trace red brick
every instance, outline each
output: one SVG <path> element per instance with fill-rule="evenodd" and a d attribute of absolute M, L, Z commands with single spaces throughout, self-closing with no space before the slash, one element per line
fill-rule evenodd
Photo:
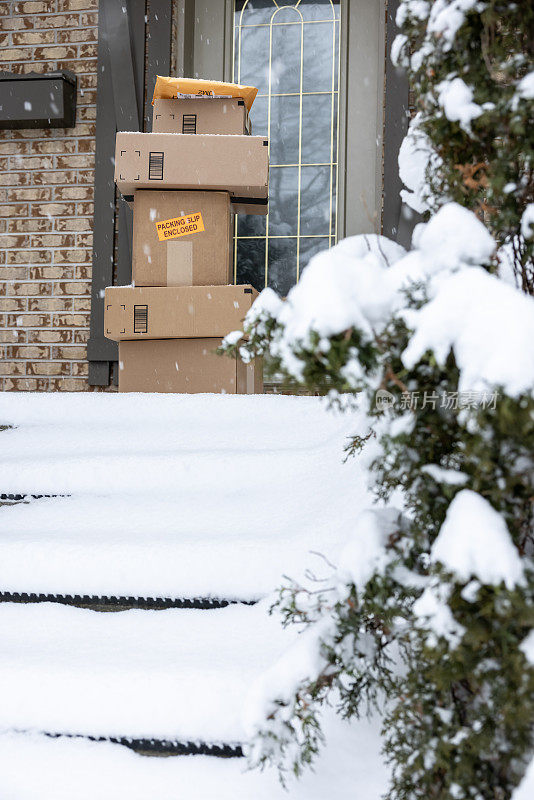
<path fill-rule="evenodd" d="M 36 234 L 31 237 L 32 245 L 34 247 L 70 247 L 75 245 L 75 234 L 46 233 L 44 234 Z"/>
<path fill-rule="evenodd" d="M 74 278 L 74 270 L 72 266 L 31 266 L 29 269 L 29 276 L 30 280 L 68 280 Z"/>
<path fill-rule="evenodd" d="M 11 282 L 7 284 L 7 295 L 12 296 L 43 296 L 52 294 L 52 283 L 29 282 L 19 281 L 17 282 Z"/>
<path fill-rule="evenodd" d="M 15 330 L 0 330 L 0 342 L 9 343 L 13 343 L 26 341 L 26 332 Z"/>
<path fill-rule="evenodd" d="M 19 248 L 29 246 L 30 240 L 30 236 L 18 235 L 11 235 L 8 234 L 4 235 L 0 235 L 0 248 L 6 248 L 4 249 L 15 248 Z"/>
<path fill-rule="evenodd" d="M 89 27 L 83 26 L 78 30 L 58 31 L 57 38 L 58 43 L 66 43 L 68 44 L 93 42 L 97 41 L 98 31 L 97 27 Z"/>
<path fill-rule="evenodd" d="M 0 376 L 21 376 L 26 374 L 26 365 L 24 361 L 20 362 L 10 361 L 0 361 Z"/>
<path fill-rule="evenodd" d="M 58 169 L 90 168 L 94 168 L 94 155 L 84 154 L 80 155 L 58 156 L 56 165 Z"/>
<path fill-rule="evenodd" d="M 2 172 L 0 175 L 0 185 L 10 187 L 26 185 L 30 183 L 31 173 L 27 172 Z"/>
<path fill-rule="evenodd" d="M 73 307 L 73 298 L 44 297 L 40 297 L 38 298 L 30 298 L 28 301 L 28 311 L 33 312 L 45 312 L 54 313 L 74 310 Z"/>
<path fill-rule="evenodd" d="M 4 313 L 9 312 L 15 313 L 22 312 L 27 310 L 27 302 L 26 298 L 10 298 L 0 297 L 0 312 Z"/>
<path fill-rule="evenodd" d="M 7 264 L 44 264 L 51 263 L 52 259 L 52 252 L 48 249 L 24 249 L 20 250 L 11 250 L 7 251 Z"/>
<path fill-rule="evenodd" d="M 32 18 L 35 28 L 78 28 L 80 25 L 80 14 L 61 14 L 59 15 L 36 16 Z"/>
<path fill-rule="evenodd" d="M 14 6 L 14 11 L 19 14 L 36 14 L 51 11 L 50 4 L 44 0 L 32 0 L 25 2 L 17 2 Z"/>
<path fill-rule="evenodd" d="M 54 200 L 92 200 L 93 196 L 93 186 L 62 186 L 54 188 Z"/>
<path fill-rule="evenodd" d="M 49 218 L 59 216 L 74 216 L 76 212 L 76 207 L 74 203 L 50 203 L 46 204 L 34 204 L 32 207 L 32 213 L 36 216 L 43 216 Z"/>
<path fill-rule="evenodd" d="M 7 190 L 8 198 L 9 201 L 42 201 L 51 200 L 52 190 L 47 187 L 36 188 L 34 187 L 27 187 L 25 188 L 13 188 Z"/>
<path fill-rule="evenodd" d="M 72 302 L 73 302 L 73 310 L 75 313 L 80 312 L 90 312 L 91 308 L 91 297 L 84 297 L 82 298 L 74 298 Z"/>
<path fill-rule="evenodd" d="M 76 180 L 76 172 L 72 170 L 68 171 L 63 170 L 61 171 L 49 171 L 37 172 L 33 174 L 33 183 L 37 185 L 53 185 L 74 183 Z"/>
<path fill-rule="evenodd" d="M 50 390 L 55 391 L 65 391 L 69 392 L 80 391 L 85 391 L 89 388 L 86 379 L 80 378 L 59 378 L 50 380 Z"/>
<path fill-rule="evenodd" d="M 88 376 L 88 363 L 84 361 L 78 362 L 74 361 L 71 366 L 71 374 L 74 376 Z"/>
<path fill-rule="evenodd" d="M 85 231 L 92 230 L 92 219 L 88 218 L 81 218 L 64 219 L 56 219 L 56 229 L 59 231 Z"/>
<path fill-rule="evenodd" d="M 51 352 L 51 357 L 54 359 L 64 359 L 73 361 L 76 360 L 82 360 L 86 358 L 87 350 L 85 346 L 78 345 L 80 346 L 68 346 L 52 347 Z"/>
<path fill-rule="evenodd" d="M 4 391 L 45 391 L 48 387 L 48 381 L 44 379 L 28 378 L 6 378 L 4 381 Z"/>
<path fill-rule="evenodd" d="M 33 18 L 26 16 L 12 16 L 10 17 L 4 17 L 1 22 L 1 28 L 4 30 L 14 30 L 16 31 L 31 28 L 33 24 Z M 2 3 L 0 6 L 0 16 L 4 13 L 9 13 L 9 8 L 7 3 Z M 5 8 L 8 11 L 4 11 Z"/>
<path fill-rule="evenodd" d="M 72 340 L 72 331 L 68 330 L 31 330 L 27 332 L 27 342 L 32 343 L 59 344 L 71 342 Z"/>
<path fill-rule="evenodd" d="M 53 221 L 50 219 L 20 219 L 18 220 L 10 220 L 8 224 L 8 230 L 11 232 L 26 232 L 47 231 L 52 229 L 53 225 Z"/>
<path fill-rule="evenodd" d="M 29 152 L 30 143 L 24 143 L 17 141 L 7 141 L 3 142 L 0 142 L 0 155 L 7 155 L 14 154 L 18 155 Z"/>
<path fill-rule="evenodd" d="M 7 320 L 8 326 L 21 328 L 42 327 L 49 327 L 51 323 L 51 319 L 50 316 L 42 314 L 20 314 L 18 315 L 8 315 Z"/>
<path fill-rule="evenodd" d="M 52 376 L 69 375 L 71 374 L 71 366 L 70 362 L 60 361 L 53 362 L 49 361 L 30 361 L 26 363 L 28 375 Z"/>
<path fill-rule="evenodd" d="M 31 45 L 42 45 L 54 43 L 55 34 L 53 30 L 43 30 L 39 31 L 27 31 L 20 33 L 12 33 L 12 44 L 16 46 Z"/>
<path fill-rule="evenodd" d="M 91 291 L 91 282 L 74 281 L 72 282 L 59 282 L 54 285 L 54 295 L 66 295 L 71 296 L 76 295 L 81 296 L 90 295 Z"/>
<path fill-rule="evenodd" d="M 6 357 L 9 359 L 41 359 L 50 358 L 50 348 L 36 345 L 8 345 L 6 348 Z"/>
<path fill-rule="evenodd" d="M 10 167 L 21 170 L 49 170 L 53 168 L 53 159 L 48 156 L 15 155 L 14 155 L 10 157 Z"/>
<path fill-rule="evenodd" d="M 16 203 L 18 204 L 4 205 L 0 205 L 0 217 L 5 217 L 9 218 L 16 217 L 26 217 L 28 214 L 28 204 Z"/>
<path fill-rule="evenodd" d="M 21 281 L 25 280 L 28 276 L 28 267 L 8 267 L 0 266 L 0 281 L 7 280 Z"/>
<path fill-rule="evenodd" d="M 89 337 L 89 328 L 85 329 L 79 329 L 73 331 L 73 341 L 78 344 L 79 343 L 87 344 Z"/>
<path fill-rule="evenodd" d="M 31 152 L 35 154 L 55 154 L 72 153 L 76 152 L 76 140 L 62 138 L 60 139 L 27 143 L 27 146 L 31 147 Z M 50 174 L 48 171 L 43 177 Z M 36 176 L 34 174 L 34 183 Z"/>
<path fill-rule="evenodd" d="M 89 9 L 98 9 L 98 0 L 58 0 L 58 6 L 57 10 L 60 12 L 65 11 L 85 11 Z"/>
<path fill-rule="evenodd" d="M 53 316 L 52 325 L 55 328 L 69 328 L 67 327 L 76 328 L 84 328 L 89 326 L 89 316 L 82 314 L 58 314 Z"/>
<path fill-rule="evenodd" d="M 76 279 L 81 280 L 91 280 L 92 274 L 92 264 L 88 264 L 86 265 L 80 265 L 75 267 L 74 275 Z"/>

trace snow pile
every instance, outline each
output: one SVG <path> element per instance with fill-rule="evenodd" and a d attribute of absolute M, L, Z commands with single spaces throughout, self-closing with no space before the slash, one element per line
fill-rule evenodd
<path fill-rule="evenodd" d="M 312 348 L 315 335 L 320 351 L 327 352 L 330 345 L 328 338 L 354 328 L 359 330 L 364 341 L 373 341 L 395 315 L 402 317 L 413 333 L 403 356 L 404 364 L 410 369 L 430 350 L 443 365 L 452 349 L 461 373 L 459 391 L 484 391 L 500 386 L 511 396 L 532 391 L 534 384 L 534 352 L 523 344 L 534 339 L 534 300 L 493 276 L 480 266 L 490 263 L 495 251 L 495 241 L 473 213 L 455 203 L 449 203 L 442 207 L 429 222 L 416 226 L 413 239 L 415 249 L 406 254 L 397 246 L 387 245 L 381 237 L 371 249 L 365 243 L 366 237 L 355 237 L 315 256 L 304 271 L 301 282 L 291 290 L 285 303 L 270 290 L 263 291 L 244 322 L 247 331 L 259 323 L 258 333 L 263 336 L 268 319 L 276 320 L 278 327 L 270 350 L 280 357 L 283 367 L 298 380 L 302 378 L 303 362 L 298 356 L 298 350 Z M 405 290 L 422 283 L 430 300 L 418 310 L 407 306 Z M 362 374 L 356 369 L 354 381 Z"/>
<path fill-rule="evenodd" d="M 534 384 L 534 351 L 524 343 L 534 341 L 534 300 L 480 268 L 473 267 L 459 272 L 440 282 L 434 298 L 420 310 L 406 310 L 403 316 L 415 333 L 403 355 L 403 363 L 411 369 L 423 356 L 430 349 L 443 366 L 452 348 L 460 373 L 459 391 L 484 391 L 494 386 L 502 386 L 511 397 L 533 390 Z"/>
<path fill-rule="evenodd" d="M 381 800 L 387 788 L 387 772 L 380 755 L 379 723 L 363 719 L 350 724 L 340 719 L 332 708 L 324 716 L 324 728 L 327 741 L 317 760 L 314 771 L 307 771 L 299 781 L 293 782 L 289 793 L 281 787 L 276 770 L 248 771 L 243 759 L 205 756 L 153 758 L 138 755 L 124 747 L 112 743 L 14 733 L 0 733 L 0 794 L 4 800 L 126 800 L 256 800 L 323 800 L 331 795 L 335 785 L 335 800 Z"/>
<path fill-rule="evenodd" d="M 534 760 L 533 758 L 520 784 L 513 793 L 511 800 L 531 800 L 534 796 Z"/>
<path fill-rule="evenodd" d="M 427 29 L 430 34 L 433 34 L 444 41 L 444 49 L 449 51 L 452 47 L 458 30 L 464 25 L 467 13 L 476 8 L 479 4 L 479 0 L 447 0 L 435 0 L 431 8 Z"/>
<path fill-rule="evenodd" d="M 406 188 L 401 190 L 401 199 L 411 208 L 418 213 L 422 214 L 426 211 L 430 210 L 432 193 L 426 178 L 429 169 L 433 171 L 438 167 L 439 158 L 433 149 L 429 139 L 420 128 L 421 116 L 419 112 L 410 122 L 407 133 L 401 145 L 398 158 L 399 174 Z"/>
<path fill-rule="evenodd" d="M 254 742 L 249 757 L 252 763 L 256 763 L 263 744 L 257 737 L 258 733 L 268 731 L 270 735 L 284 737 L 284 725 L 293 715 L 295 698 L 301 690 L 312 684 L 323 674 L 327 674 L 330 668 L 325 648 L 334 646 L 337 622 L 331 608 L 339 601 L 343 602 L 352 586 L 363 592 L 368 581 L 373 575 L 382 573 L 390 557 L 385 549 L 389 539 L 399 527 L 401 515 L 395 508 L 364 510 L 357 516 L 346 544 L 340 555 L 337 569 L 319 584 L 323 591 L 328 586 L 328 608 L 321 607 L 320 594 L 314 584 L 307 579 L 298 592 L 298 609 L 309 615 L 310 622 L 287 651 L 257 679 L 249 691 L 244 718 L 244 726 L 249 739 Z"/>
<path fill-rule="evenodd" d="M 468 489 L 464 489 L 457 494 L 448 508 L 445 521 L 432 548 L 431 559 L 434 563 L 439 562 L 462 582 L 468 582 L 473 575 L 484 584 L 499 585 L 502 581 L 510 590 L 523 581 L 523 569 L 520 557 L 512 541 L 503 519 L 483 497 Z"/>
<path fill-rule="evenodd" d="M 483 113 L 483 108 L 473 101 L 474 94 L 473 89 L 466 84 L 461 78 L 456 77 L 451 80 L 442 81 L 437 87 L 439 104 L 443 109 L 446 117 L 451 121 L 458 121 L 463 129 L 467 132 L 471 132 L 471 122 Z"/>
<path fill-rule="evenodd" d="M 529 662 L 534 666 L 534 631 L 533 629 L 523 642 L 521 646 L 521 649 Z"/>
<path fill-rule="evenodd" d="M 413 606 L 413 612 L 419 623 L 419 627 L 427 630 L 426 637 L 429 646 L 435 647 L 440 637 L 445 638 L 452 649 L 457 646 L 466 630 L 455 620 L 447 602 L 449 598 L 449 588 L 433 580 L 425 589 Z"/>
<path fill-rule="evenodd" d="M 361 592 L 374 573 L 382 573 L 388 561 L 386 546 L 390 537 L 399 528 L 400 512 L 394 508 L 379 510 L 367 510 L 360 513 L 354 524 L 354 532 L 344 548 L 339 561 L 338 575 L 341 582 L 346 585 L 353 584 Z"/>
<path fill-rule="evenodd" d="M 518 83 L 516 91 L 519 96 L 524 99 L 534 99 L 534 70 L 525 75 L 519 83 Z"/>
<path fill-rule="evenodd" d="M 521 219 L 521 234 L 526 241 L 534 237 L 534 203 L 530 203 L 526 207 Z"/>

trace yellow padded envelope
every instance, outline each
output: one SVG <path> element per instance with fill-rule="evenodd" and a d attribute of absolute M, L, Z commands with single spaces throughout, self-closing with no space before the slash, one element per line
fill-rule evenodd
<path fill-rule="evenodd" d="M 157 76 L 152 103 L 159 99 L 173 99 L 180 95 L 209 96 L 224 96 L 243 99 L 249 112 L 257 94 L 258 88 L 231 83 L 199 79 Z"/>

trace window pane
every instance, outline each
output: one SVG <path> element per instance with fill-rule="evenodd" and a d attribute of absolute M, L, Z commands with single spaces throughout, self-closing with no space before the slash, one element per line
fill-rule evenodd
<path fill-rule="evenodd" d="M 296 273 L 297 251 L 297 239 L 296 238 L 272 238 L 269 242 L 267 284 L 282 296 L 286 296 L 292 286 L 296 283 L 297 277 Z"/>
<path fill-rule="evenodd" d="M 330 208 L 331 198 L 330 185 L 331 175 L 331 166 L 303 166 L 301 172 L 300 235 L 329 235 L 331 228 Z"/>
<path fill-rule="evenodd" d="M 299 159 L 299 96 L 272 96 L 271 101 L 270 126 L 270 163 L 274 165 L 283 164 L 297 164 Z"/>
<path fill-rule="evenodd" d="M 301 237 L 299 251 L 299 275 L 302 275 L 302 271 L 306 266 L 311 258 L 317 253 L 328 248 L 328 237 Z"/>
<path fill-rule="evenodd" d="M 236 245 L 236 284 L 250 284 L 260 292 L 265 286 L 265 255 L 266 241 L 264 237 L 257 239 L 237 239 Z"/>
<path fill-rule="evenodd" d="M 236 270 L 238 282 L 246 276 L 257 287 L 269 285 L 284 296 L 298 279 L 301 270 L 312 254 L 335 243 L 336 219 L 336 186 L 338 131 L 339 16 L 340 2 L 301 0 L 283 5 L 272 0 L 234 0 L 234 79 L 258 87 L 259 92 L 251 111 L 252 135 L 269 135 L 270 162 L 269 217 L 239 217 L 236 226 Z"/>
<path fill-rule="evenodd" d="M 298 235 L 298 167 L 282 167 L 280 168 L 271 168 L 269 180 L 269 232 L 270 236 L 281 235 Z"/>

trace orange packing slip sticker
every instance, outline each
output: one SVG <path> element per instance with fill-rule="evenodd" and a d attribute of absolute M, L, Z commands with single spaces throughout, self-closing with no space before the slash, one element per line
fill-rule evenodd
<path fill-rule="evenodd" d="M 159 241 L 164 241 L 181 237 L 187 235 L 202 232 L 205 230 L 201 212 L 196 212 L 184 216 L 158 222 L 155 223 Z"/>

